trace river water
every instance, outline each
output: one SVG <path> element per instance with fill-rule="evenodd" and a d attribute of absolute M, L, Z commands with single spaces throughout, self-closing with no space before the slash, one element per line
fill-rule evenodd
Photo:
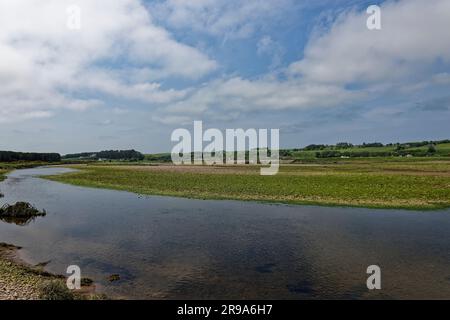
<path fill-rule="evenodd" d="M 160 196 L 142 196 L 132 193 L 72 186 L 41 179 L 39 175 L 66 173 L 71 169 L 55 167 L 17 170 L 9 174 L 7 179 L 0 184 L 0 191 L 6 196 L 0 199 L 0 204 L 26 201 L 47 212 L 47 216 L 38 218 L 26 224 L 0 221 L 0 241 L 22 246 L 21 256 L 31 263 L 49 262 L 46 270 L 64 275 L 68 265 L 79 265 L 82 275 L 94 279 L 98 290 L 114 298 L 161 299 L 354 299 L 387 298 L 391 299 L 414 298 L 450 299 L 450 210 L 432 211 L 375 210 L 358 208 L 274 205 L 251 202 L 195 200 Z M 366 270 L 369 265 L 378 265 L 381 269 L 381 290 L 368 290 L 366 285 L 367 275 Z M 121 275 L 119 281 L 109 282 L 107 277 L 113 274 Z"/>

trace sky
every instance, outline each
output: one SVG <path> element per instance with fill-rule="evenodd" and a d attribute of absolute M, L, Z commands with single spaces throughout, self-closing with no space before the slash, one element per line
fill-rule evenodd
<path fill-rule="evenodd" d="M 112 149 L 135 149 L 145 153 L 169 152 L 173 146 L 169 136 L 175 128 L 192 129 L 194 120 L 201 120 L 205 128 L 280 129 L 280 145 L 284 148 L 300 147 L 314 143 L 333 144 L 337 142 L 401 142 L 450 138 L 450 0 L 347 1 L 323 0 L 191 0 L 146 1 L 132 0 L 1 0 L 0 8 L 0 150 L 68 153 Z M 381 30 L 369 30 L 366 25 L 368 6 L 374 4 L 381 7 Z"/>

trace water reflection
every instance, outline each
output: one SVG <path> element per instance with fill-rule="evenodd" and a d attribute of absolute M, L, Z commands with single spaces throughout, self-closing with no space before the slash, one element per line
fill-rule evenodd
<path fill-rule="evenodd" d="M 46 208 L 47 216 L 23 227 L 12 224 L 0 223 L 0 241 L 12 243 L 24 247 L 22 255 L 33 263 L 51 260 L 46 269 L 53 272 L 64 273 L 68 265 L 76 264 L 81 267 L 82 275 L 94 279 L 101 287 L 101 291 L 114 297 L 151 299 L 156 298 L 277 299 L 349 298 L 354 299 L 387 298 L 450 298 L 450 211 L 421 213 L 412 211 L 273 205 L 234 201 L 206 201 L 164 197 L 141 197 L 130 193 L 71 186 L 35 178 L 35 174 L 51 174 L 68 171 L 62 168 L 16 170 L 0 186 L 5 196 L 0 202 L 28 201 L 39 208 Z M 374 263 L 382 268 L 382 291 L 368 291 L 366 287 L 366 267 Z M 107 278 L 114 274 L 120 275 L 120 280 L 111 282 Z"/>
<path fill-rule="evenodd" d="M 0 216 L 0 221 L 7 223 L 14 224 L 20 226 L 26 226 L 32 222 L 38 217 L 33 216 L 27 217 L 22 217 Z"/>

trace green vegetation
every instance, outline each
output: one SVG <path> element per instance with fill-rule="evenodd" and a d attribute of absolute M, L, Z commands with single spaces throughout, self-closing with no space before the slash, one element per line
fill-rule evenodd
<path fill-rule="evenodd" d="M 94 165 L 74 166 L 82 171 L 62 175 L 45 177 L 52 180 L 76 185 L 123 190 L 143 194 L 166 195 L 205 199 L 230 199 L 264 201 L 285 203 L 356 206 L 381 208 L 436 209 L 450 206 L 450 160 L 437 160 L 433 158 L 375 158 L 371 159 L 343 159 L 305 164 L 284 165 L 277 176 L 260 176 L 258 166 L 183 166 L 179 167 L 166 165 L 156 166 L 131 165 L 125 166 Z"/>
<path fill-rule="evenodd" d="M 303 148 L 291 149 L 284 149 L 280 150 L 280 156 L 282 160 L 288 163 L 298 163 L 330 158 L 357 158 L 380 157 L 450 157 L 450 140 L 446 140 L 396 143 L 383 144 L 378 142 L 356 145 L 346 142 L 340 142 L 335 145 L 313 144 L 307 146 Z M 63 155 L 62 159 L 71 163 L 93 162 L 99 160 L 105 160 L 119 164 L 126 161 L 140 161 L 143 163 L 171 163 L 171 153 L 146 154 L 144 155 L 134 150 L 124 150 L 112 151 L 90 152 Z M 246 159 L 248 159 L 248 152 L 246 152 Z M 190 157 L 194 157 L 193 152 Z"/>
<path fill-rule="evenodd" d="M 226 166 L 202 167 L 192 166 L 176 167 L 165 165 L 171 161 L 170 153 L 143 155 L 135 150 L 113 151 L 73 154 L 64 156 L 64 163 L 80 163 L 75 166 L 83 171 L 60 176 L 48 177 L 54 180 L 78 185 L 123 190 L 145 194 L 166 195 L 206 199 L 232 199 L 304 204 L 312 204 L 419 209 L 432 209 L 448 207 L 450 202 L 450 140 L 383 144 L 378 142 L 355 145 L 345 142 L 334 145 L 310 145 L 301 149 L 291 149 L 279 150 L 283 165 L 278 175 L 271 177 L 259 176 L 259 166 Z M 12 169 L 47 164 L 40 162 L 11 162 L 0 164 L 0 176 Z"/>
<path fill-rule="evenodd" d="M 298 163 L 314 161 L 319 159 L 348 158 L 391 157 L 450 157 L 450 140 L 440 140 L 438 141 L 429 141 L 388 144 L 385 145 L 379 142 L 369 143 L 364 143 L 360 145 L 355 145 L 345 142 L 338 143 L 335 145 L 312 144 L 303 148 L 293 149 L 284 149 L 280 150 L 280 158 L 284 161 L 290 163 Z M 149 154 L 145 155 L 144 162 L 157 163 L 171 163 L 171 153 L 160 153 L 158 154 Z"/>
<path fill-rule="evenodd" d="M 4 204 L 0 209 L 0 220 L 9 223 L 13 223 L 19 225 L 26 225 L 37 217 L 41 216 L 45 216 L 46 214 L 45 210 L 41 212 L 29 203 L 25 202 L 18 202 L 14 205 Z"/>
<path fill-rule="evenodd" d="M 20 217 L 41 216 L 45 216 L 47 212 L 43 211 L 41 212 L 30 204 L 31 203 L 23 202 L 17 202 L 16 204 L 12 205 L 7 204 L 3 205 L 0 209 L 0 217 Z"/>
<path fill-rule="evenodd" d="M 74 295 L 61 280 L 52 280 L 42 283 L 40 289 L 40 293 L 39 298 L 43 300 L 74 300 Z"/>
<path fill-rule="evenodd" d="M 73 154 L 68 154 L 61 157 L 66 160 L 74 159 L 81 160 L 79 159 L 92 160 L 101 160 L 99 159 L 108 160 L 128 160 L 135 161 L 144 160 L 144 155 L 138 151 L 132 150 L 107 150 L 109 151 L 92 152 L 88 152 Z"/>
<path fill-rule="evenodd" d="M 145 157 L 145 161 L 154 162 L 164 163 L 165 162 L 171 162 L 171 154 L 169 153 L 161 153 L 157 154 L 146 154 Z"/>
<path fill-rule="evenodd" d="M 29 161 L 36 161 L 53 162 L 57 162 L 61 160 L 60 154 L 56 153 L 26 153 L 22 152 L 4 151 L 0 151 L 0 162 L 6 162 Z"/>
<path fill-rule="evenodd" d="M 356 157 L 360 158 L 373 157 L 405 157 L 416 156 L 414 157 L 437 156 L 446 157 L 450 156 L 450 140 L 441 140 L 437 141 L 430 141 L 414 142 L 390 144 L 384 145 L 381 143 L 365 143 L 355 146 L 349 143 L 339 143 L 335 145 L 310 145 L 302 149 L 283 150 L 280 155 L 286 160 L 298 161 L 310 159 L 323 158 L 336 158 L 347 157 L 352 158 Z"/>

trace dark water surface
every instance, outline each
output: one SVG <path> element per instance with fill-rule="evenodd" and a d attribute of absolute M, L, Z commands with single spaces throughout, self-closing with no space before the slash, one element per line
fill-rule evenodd
<path fill-rule="evenodd" d="M 47 216 L 38 218 L 24 226 L 0 221 L 0 241 L 22 246 L 21 256 L 33 263 L 50 261 L 46 270 L 64 274 L 68 265 L 79 265 L 84 276 L 93 278 L 101 291 L 113 297 L 134 298 L 220 298 L 242 299 L 247 298 L 305 299 L 326 298 L 450 298 L 450 210 L 427 212 L 303 206 L 273 205 L 234 201 L 207 201 L 155 196 L 140 196 L 131 193 L 72 186 L 40 179 L 35 175 L 63 173 L 70 170 L 62 168 L 38 168 L 13 171 L 0 186 L 1 192 L 5 194 L 0 203 L 26 201 L 47 212 Z M 381 266 L 382 290 L 369 291 L 366 286 L 366 268 L 373 264 Z M 119 274 L 122 280 L 111 283 L 106 278 L 112 274 Z"/>

